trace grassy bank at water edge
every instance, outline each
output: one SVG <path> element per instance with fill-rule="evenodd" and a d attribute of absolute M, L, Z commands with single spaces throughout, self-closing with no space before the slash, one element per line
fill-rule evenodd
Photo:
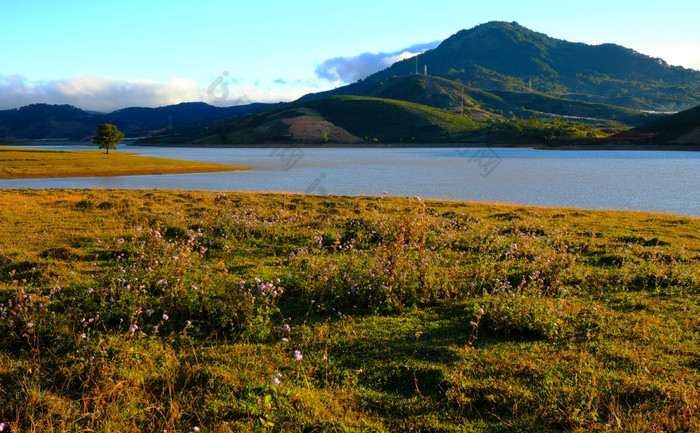
<path fill-rule="evenodd" d="M 617 431 L 697 431 L 700 427 L 700 219 L 643 213 L 591 211 L 369 197 L 323 197 L 277 194 L 142 191 L 0 190 L 0 349 L 0 421 L 7 431 L 189 432 L 272 431 L 284 432 Z"/>
<path fill-rule="evenodd" d="M 111 176 L 193 173 L 244 170 L 249 168 L 220 164 L 206 163 L 172 159 L 139 156 L 133 152 L 113 151 L 109 154 L 96 150 L 66 151 L 24 148 L 0 147 L 0 179 L 14 179 L 76 177 Z"/>

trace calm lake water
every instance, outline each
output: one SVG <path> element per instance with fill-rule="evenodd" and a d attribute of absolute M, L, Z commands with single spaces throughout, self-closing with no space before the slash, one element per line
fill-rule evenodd
<path fill-rule="evenodd" d="M 425 198 L 511 203 L 592 209 L 639 210 L 700 217 L 700 152 L 660 151 L 574 151 L 498 148 L 337 148 L 225 149 L 163 148 L 130 146 L 124 149 L 152 156 L 232 164 L 254 167 L 251 171 L 173 175 L 22 180 L 0 180 L 0 188 L 102 188 L 296 192 L 313 194 L 418 196 Z"/>

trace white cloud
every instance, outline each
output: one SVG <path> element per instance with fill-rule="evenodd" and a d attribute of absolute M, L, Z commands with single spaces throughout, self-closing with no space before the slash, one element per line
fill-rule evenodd
<path fill-rule="evenodd" d="M 291 81 L 277 80 L 268 84 L 256 82 L 252 83 L 228 77 L 203 86 L 192 80 L 176 78 L 164 83 L 148 79 L 121 80 L 84 74 L 80 76 L 51 81 L 33 82 L 20 75 L 0 76 L 0 109 L 10 109 L 36 103 L 67 104 L 83 109 L 104 112 L 109 112 L 128 107 L 155 107 L 176 104 L 183 102 L 204 102 L 218 106 L 230 106 L 258 102 L 274 102 L 294 100 L 307 93 L 319 90 L 318 84 L 308 81 Z"/>
<path fill-rule="evenodd" d="M 690 69 L 700 70 L 700 45 L 697 45 L 688 43 L 677 45 L 663 44 L 646 47 L 639 50 L 641 52 L 650 56 L 660 58 L 672 65 L 682 66 Z"/>
<path fill-rule="evenodd" d="M 372 74 L 388 67 L 394 63 L 414 56 L 436 47 L 441 41 L 414 45 L 410 47 L 390 53 L 370 53 L 368 52 L 350 56 L 330 58 L 326 60 L 317 66 L 315 70 L 317 77 L 336 83 L 351 83 L 364 78 Z"/>
<path fill-rule="evenodd" d="M 239 79 L 221 80 L 225 77 L 218 77 L 209 84 L 203 101 L 212 105 L 223 106 L 231 106 L 257 102 L 270 103 L 293 101 L 306 94 L 326 90 L 317 80 L 276 78 L 269 81 Z"/>
<path fill-rule="evenodd" d="M 119 80 L 86 74 L 59 80 L 40 82 L 32 82 L 19 75 L 0 76 L 0 109 L 14 108 L 34 103 L 69 104 L 83 109 L 107 112 L 122 108 L 133 106 L 155 107 L 189 101 L 203 101 L 205 94 L 195 81 L 176 78 L 164 83 L 144 79 L 128 80 Z"/>

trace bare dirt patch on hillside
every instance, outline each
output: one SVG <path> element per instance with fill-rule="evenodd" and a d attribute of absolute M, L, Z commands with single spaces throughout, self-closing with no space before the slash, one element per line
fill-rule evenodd
<path fill-rule="evenodd" d="M 337 126 L 322 117 L 317 113 L 290 118 L 282 119 L 283 124 L 289 125 L 289 134 L 294 141 L 328 142 L 341 143 L 357 143 L 363 141 L 358 137 L 353 135 L 346 130 Z"/>

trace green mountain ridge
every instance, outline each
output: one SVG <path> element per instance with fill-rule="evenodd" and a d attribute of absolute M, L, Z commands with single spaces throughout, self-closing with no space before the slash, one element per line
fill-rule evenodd
<path fill-rule="evenodd" d="M 700 104 L 700 71 L 669 65 L 664 61 L 615 44 L 590 45 L 559 40 L 528 29 L 516 23 L 490 22 L 468 30 L 462 30 L 444 41 L 439 46 L 416 57 L 400 61 L 385 69 L 367 77 L 364 81 L 375 83 L 392 77 L 421 73 L 426 65 L 429 74 L 460 81 L 485 90 L 537 91 L 579 100 L 622 106 L 635 109 L 662 111 L 681 111 Z"/>

